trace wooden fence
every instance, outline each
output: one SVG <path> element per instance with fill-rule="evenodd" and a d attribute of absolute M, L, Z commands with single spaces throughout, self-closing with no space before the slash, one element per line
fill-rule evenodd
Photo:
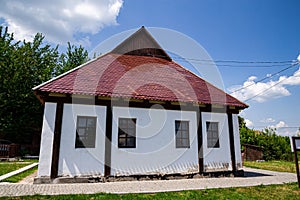
<path fill-rule="evenodd" d="M 9 144 L 11 145 L 5 144 L 0 144 L 0 158 L 10 158 L 14 157 L 19 156 L 20 145 L 16 144 Z"/>
<path fill-rule="evenodd" d="M 263 158 L 263 148 L 255 145 L 245 144 L 244 145 L 244 154 L 243 159 L 247 161 L 251 161 L 262 160 Z"/>

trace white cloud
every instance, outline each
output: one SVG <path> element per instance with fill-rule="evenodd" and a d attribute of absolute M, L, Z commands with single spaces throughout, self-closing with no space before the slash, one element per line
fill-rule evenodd
<path fill-rule="evenodd" d="M 252 121 L 248 119 L 245 119 L 246 126 L 249 128 L 253 128 L 254 125 Z"/>
<path fill-rule="evenodd" d="M 256 84 L 257 77 L 253 76 L 251 76 L 241 85 L 234 86 L 228 89 L 230 92 L 234 92 L 230 95 L 236 96 L 235 97 L 242 101 L 248 100 L 250 98 L 254 97 L 252 100 L 259 102 L 264 102 L 271 99 L 274 99 L 282 97 L 291 95 L 290 91 L 286 88 L 286 86 L 295 85 L 300 85 L 300 67 L 293 75 L 288 77 L 286 76 L 280 76 L 278 80 L 271 80 L 267 82 L 263 83 L 264 82 L 257 82 Z M 242 88 L 244 89 L 239 90 L 237 89 Z"/>
<path fill-rule="evenodd" d="M 292 127 L 290 127 L 287 123 L 283 121 L 279 121 L 278 123 L 274 125 L 268 126 L 270 128 L 276 129 L 276 134 L 282 136 L 293 136 L 297 135 L 298 131 L 299 131 L 298 128 Z"/>
<path fill-rule="evenodd" d="M 30 0 L 23 1 L 17 0 L 12 0 L 6 1 L 2 0 L 0 8 L 0 18 L 3 18 L 10 31 L 15 33 L 15 39 L 22 40 L 24 39 L 29 40 L 38 32 L 43 33 L 48 41 L 56 43 L 64 44 L 68 41 L 75 42 L 81 42 L 77 38 L 79 34 L 93 34 L 97 33 L 106 26 L 114 25 L 118 24 L 116 19 L 123 4 L 123 0 L 74 0 L 54 0 L 50 1 Z M 86 44 L 86 41 L 87 36 L 84 40 Z"/>
<path fill-rule="evenodd" d="M 276 134 L 282 136 L 295 136 L 297 135 L 297 131 L 296 128 L 284 127 L 282 128 L 280 128 L 276 130 Z"/>
<path fill-rule="evenodd" d="M 276 121 L 272 118 L 266 118 L 259 121 L 265 123 L 271 123 Z"/>
<path fill-rule="evenodd" d="M 287 127 L 289 126 L 283 121 L 279 121 L 276 125 L 271 125 L 270 128 L 276 128 L 277 129 Z"/>

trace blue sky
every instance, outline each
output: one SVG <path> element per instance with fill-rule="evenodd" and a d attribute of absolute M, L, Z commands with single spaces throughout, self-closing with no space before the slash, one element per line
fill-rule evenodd
<path fill-rule="evenodd" d="M 30 39 L 37 32 L 43 32 L 49 43 L 65 45 L 68 41 L 83 45 L 90 51 L 103 41 L 113 35 L 132 29 L 136 29 L 142 26 L 166 28 L 180 32 L 190 37 L 205 48 L 213 60 L 257 61 L 289 61 L 296 60 L 300 52 L 300 1 L 296 0 L 204 0 L 191 0 L 187 1 L 179 0 L 104 0 L 100 1 L 92 0 L 81 1 L 59 0 L 48 2 L 32 0 L 24 1 L 14 0 L 8 1 L 0 0 L 1 5 L 0 12 L 0 23 L 9 26 L 9 30 L 14 32 L 18 39 Z M 250 107 L 240 114 L 247 120 L 249 128 L 261 129 L 267 126 L 278 127 L 278 134 L 287 135 L 295 134 L 300 126 L 300 108 L 299 104 L 300 94 L 299 65 L 283 72 L 261 83 L 254 82 L 287 67 L 289 63 L 281 64 L 265 64 L 269 67 L 258 67 L 262 65 L 245 63 L 238 67 L 232 67 L 220 66 L 225 63 L 220 63 L 218 69 L 224 83 L 224 89 L 229 92 L 245 84 L 254 84 L 234 95 L 243 100 L 253 96 L 276 84 L 276 85 L 260 96 L 246 102 Z"/>

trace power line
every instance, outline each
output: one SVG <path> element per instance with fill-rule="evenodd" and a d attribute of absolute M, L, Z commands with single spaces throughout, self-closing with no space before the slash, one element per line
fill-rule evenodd
<path fill-rule="evenodd" d="M 201 62 L 208 62 L 207 65 L 214 65 L 214 63 L 222 63 L 220 62 L 226 63 L 230 63 L 249 64 L 271 64 L 273 65 L 253 66 L 242 66 L 230 64 L 219 64 L 216 66 L 233 67 L 265 67 L 284 66 L 289 66 L 285 68 L 265 77 L 246 86 L 240 88 L 230 93 L 231 94 L 235 93 L 236 92 L 249 87 L 253 85 L 271 78 L 289 69 L 290 69 L 299 64 L 299 61 L 294 60 L 290 61 L 247 61 L 227 60 L 215 60 L 217 61 L 209 60 L 205 60 L 190 58 L 176 57 L 172 57 L 175 58 L 180 59 L 184 61 L 185 62 L 189 62 L 186 60 L 191 60 Z M 247 101 L 254 98 L 258 96 L 262 93 L 269 90 L 273 87 L 279 84 L 286 79 L 284 79 L 266 90 L 244 101 Z M 275 63 L 276 65 L 273 64 Z"/>
<path fill-rule="evenodd" d="M 295 62 L 295 60 L 283 61 L 246 61 L 230 60 L 216 60 L 200 59 L 193 58 L 177 57 L 176 56 L 171 58 L 183 60 L 188 60 L 201 62 L 216 63 L 230 63 L 247 64 L 282 64 L 286 63 L 286 64 Z"/>
<path fill-rule="evenodd" d="M 249 61 L 229 60 L 217 60 L 205 59 L 189 58 L 176 56 L 172 56 L 170 57 L 174 60 L 180 61 L 179 60 L 189 63 L 191 63 L 188 61 L 200 63 L 204 63 L 206 65 L 216 65 L 216 63 L 218 63 L 217 66 L 236 67 L 252 67 L 250 68 L 259 67 L 268 67 L 285 66 L 289 65 L 292 63 L 296 62 L 296 60 L 275 61 Z M 235 65 L 238 64 L 254 64 L 259 66 L 252 66 L 254 65 L 249 66 L 241 65 Z M 164 56 L 162 56 L 156 55 L 156 56 L 164 58 Z M 233 63 L 231 64 L 221 64 L 223 63 Z M 265 65 L 268 64 L 270 65 Z"/>
<path fill-rule="evenodd" d="M 297 62 L 290 65 L 290 66 L 283 69 L 268 76 L 263 78 L 248 85 L 235 90 L 229 94 L 232 94 L 236 92 L 249 87 L 253 85 L 263 81 L 271 78 L 275 76 L 276 75 L 278 75 L 283 72 L 299 64 L 299 62 Z"/>
<path fill-rule="evenodd" d="M 255 95 L 243 101 L 246 102 L 262 94 L 262 93 L 266 93 L 264 92 L 268 91 L 279 84 L 285 81 L 286 80 L 287 80 L 287 78 L 282 80 L 273 85 L 267 89 L 262 91 Z M 294 76 L 293 74 L 293 77 L 300 77 L 300 76 Z"/>
<path fill-rule="evenodd" d="M 283 80 L 282 80 L 278 82 L 269 88 L 260 92 L 257 94 L 243 101 L 246 102 L 256 97 L 269 90 L 279 84 L 285 80 L 287 80 L 285 79 Z"/>
<path fill-rule="evenodd" d="M 289 66 L 285 68 L 265 77 L 246 86 L 240 88 L 230 93 L 231 94 L 235 93 L 236 92 L 249 87 L 253 85 L 271 78 L 289 69 L 290 69 L 299 64 L 299 61 L 294 60 L 284 61 L 248 61 L 228 60 L 215 60 L 200 59 L 190 58 L 178 57 L 174 56 L 173 59 L 178 59 L 189 63 L 188 60 L 193 62 L 204 63 L 207 65 L 215 65 L 215 62 L 217 66 L 232 67 L 252 67 L 250 68 L 259 67 L 268 67 L 285 66 Z M 269 90 L 282 82 L 287 79 L 283 79 L 283 80 L 278 82 L 274 85 L 267 89 L 245 100 L 246 101 L 248 101 L 252 99 Z M 254 64 L 257 66 L 249 66 L 249 64 Z M 245 65 L 235 65 L 238 64 L 248 64 L 247 66 Z M 230 63 L 228 64 L 221 64 L 223 63 Z M 266 65 L 266 64 L 270 64 L 271 65 Z"/>
<path fill-rule="evenodd" d="M 217 67 L 228 67 L 243 68 L 269 68 L 283 66 L 288 66 L 291 64 L 283 64 L 267 65 L 257 65 L 253 66 L 245 65 L 233 65 L 227 64 L 229 65 L 225 64 L 218 64 Z M 210 65 L 214 65 L 212 64 L 207 64 Z"/>
<path fill-rule="evenodd" d="M 291 63 L 287 64 L 280 64 L 264 65 L 245 65 L 229 64 L 223 64 L 207 63 L 202 64 L 205 65 L 212 65 L 212 66 L 216 65 L 218 67 L 226 67 L 243 68 L 270 68 L 282 66 L 289 66 L 290 64 Z M 180 62 L 183 62 L 190 63 L 189 61 L 185 60 L 180 60 Z M 179 61 L 179 60 L 174 59 L 174 60 Z M 202 62 L 197 62 L 200 63 Z"/>
<path fill-rule="evenodd" d="M 289 61 L 247 61 L 227 60 L 217 60 L 197 59 L 193 58 L 177 57 L 172 57 L 173 60 L 189 63 L 196 63 L 206 65 L 215 65 L 218 67 L 227 67 L 246 68 L 267 68 L 281 66 L 287 66 L 296 61 L 293 60 Z"/>

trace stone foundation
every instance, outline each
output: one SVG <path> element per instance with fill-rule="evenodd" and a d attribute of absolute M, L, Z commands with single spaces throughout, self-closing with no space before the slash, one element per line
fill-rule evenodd
<path fill-rule="evenodd" d="M 161 180 L 165 180 L 188 179 L 198 178 L 217 177 L 243 177 L 244 175 L 244 170 L 240 170 L 235 172 L 229 171 L 210 172 L 189 174 L 178 174 L 156 175 L 143 175 L 121 176 L 110 176 L 106 177 L 100 176 L 90 177 L 92 176 L 72 177 L 58 177 L 54 179 L 52 179 L 49 177 L 45 177 L 35 178 L 34 180 L 34 184 L 52 184 L 75 183 L 100 183 L 122 181 L 142 181 Z"/>

